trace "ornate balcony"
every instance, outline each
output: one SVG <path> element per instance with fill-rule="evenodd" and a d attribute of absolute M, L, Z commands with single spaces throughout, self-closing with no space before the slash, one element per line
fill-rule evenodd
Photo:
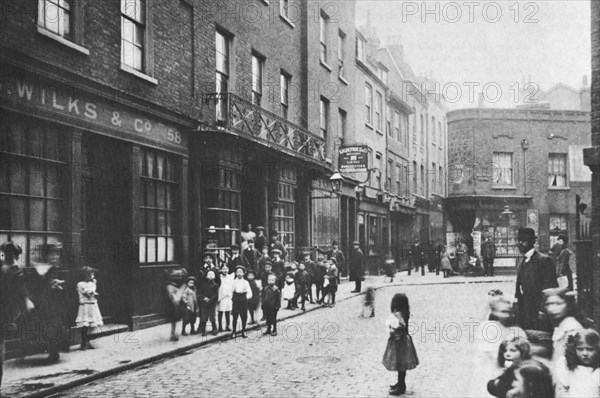
<path fill-rule="evenodd" d="M 294 156 L 310 161 L 324 167 L 328 167 L 326 161 L 325 140 L 303 128 L 232 93 L 205 93 L 202 99 L 202 109 L 199 130 L 204 132 L 209 131 L 224 131 L 282 151 Z"/>

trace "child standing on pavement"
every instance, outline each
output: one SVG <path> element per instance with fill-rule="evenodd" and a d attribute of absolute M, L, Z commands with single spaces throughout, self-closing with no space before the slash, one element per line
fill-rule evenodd
<path fill-rule="evenodd" d="M 369 317 L 375 317 L 374 311 L 375 289 L 371 286 L 369 286 L 366 291 L 364 298 L 364 302 L 363 309 L 361 316 L 366 317 L 366 313 L 370 313 Z"/>
<path fill-rule="evenodd" d="M 336 260 L 330 260 L 331 264 L 327 272 L 326 277 L 329 281 L 328 285 L 326 289 L 327 293 L 331 296 L 331 301 L 328 306 L 332 308 L 335 307 L 335 303 L 336 293 L 338 289 L 338 279 L 339 273 L 336 264 Z"/>
<path fill-rule="evenodd" d="M 244 277 L 246 270 L 244 266 L 238 265 L 235 272 L 235 278 L 233 281 L 232 311 L 233 321 L 233 330 L 231 338 L 236 338 L 237 323 L 238 317 L 241 318 L 242 327 L 241 331 L 241 335 L 244 339 L 248 337 L 245 333 L 248 313 L 248 302 L 252 297 L 252 291 L 249 283 Z"/>
<path fill-rule="evenodd" d="M 219 287 L 216 281 L 216 274 L 215 270 L 211 269 L 206 272 L 205 280 L 202 282 L 198 291 L 198 299 L 200 310 L 200 330 L 203 336 L 207 336 L 206 328 L 207 322 L 210 320 L 212 328 L 212 334 L 217 336 L 217 330 L 215 316 Z"/>
<path fill-rule="evenodd" d="M 276 285 L 276 278 L 275 274 L 270 274 L 268 277 L 268 285 L 264 288 L 262 298 L 262 308 L 265 315 L 267 325 L 267 329 L 264 335 L 277 336 L 277 313 L 281 306 L 281 292 Z"/>
<path fill-rule="evenodd" d="M 301 300 L 301 310 L 305 312 L 305 305 L 306 297 L 308 294 L 308 290 L 310 286 L 310 278 L 308 273 L 305 269 L 305 265 L 303 262 L 298 265 L 299 268 L 294 277 L 295 285 L 295 293 L 293 297 L 293 302 L 294 308 L 297 308 L 297 301 L 299 297 Z"/>
<path fill-rule="evenodd" d="M 391 307 L 391 314 L 386 320 L 386 328 L 389 333 L 388 343 L 384 354 L 383 363 L 387 370 L 392 371 L 396 371 L 398 375 L 398 380 L 397 384 L 391 386 L 390 395 L 400 395 L 406 392 L 406 371 L 416 368 L 419 362 L 415 348 L 408 330 L 408 324 L 410 316 L 410 309 L 408 297 L 405 294 L 399 293 L 392 298 Z"/>
<path fill-rule="evenodd" d="M 284 286 L 282 290 L 283 299 L 288 301 L 288 304 L 286 308 L 291 310 L 295 309 L 293 299 L 295 294 L 294 275 L 290 270 L 286 275 Z"/>
<path fill-rule="evenodd" d="M 315 282 L 315 263 L 311 260 L 309 251 L 305 251 L 304 254 L 303 264 L 305 269 L 308 274 L 309 279 L 308 282 L 308 295 L 310 299 L 310 304 L 314 304 L 313 296 L 312 291 L 312 286 Z"/>
<path fill-rule="evenodd" d="M 255 314 L 260 304 L 260 290 L 258 286 L 257 281 L 255 278 L 255 271 L 249 270 L 247 273 L 247 279 L 249 284 L 252 291 L 252 297 L 248 301 L 248 311 L 250 315 L 251 320 L 250 320 L 249 324 L 255 324 Z"/>
<path fill-rule="evenodd" d="M 221 269 L 221 284 L 218 291 L 218 325 L 219 323 L 218 331 L 223 332 L 222 321 L 223 314 L 225 315 L 226 327 L 225 331 L 231 331 L 230 324 L 230 314 L 232 310 L 233 302 L 232 303 L 233 291 L 233 281 L 235 277 L 234 274 L 230 274 L 228 267 L 224 265 Z"/>
<path fill-rule="evenodd" d="M 96 270 L 89 267 L 84 267 L 83 272 L 83 280 L 77 283 L 77 287 L 79 298 L 79 307 L 75 327 L 81 328 L 81 349 L 83 350 L 95 348 L 90 344 L 89 329 L 103 325 L 103 320 L 97 302 L 96 282 L 94 273 Z"/>
<path fill-rule="evenodd" d="M 196 287 L 197 282 L 197 278 L 193 276 L 189 276 L 186 280 L 186 286 L 183 291 L 182 298 L 182 304 L 184 308 L 182 325 L 182 329 L 181 336 L 187 336 L 186 328 L 189 323 L 190 327 L 190 334 L 196 334 L 195 325 L 197 319 L 198 305 Z"/>
<path fill-rule="evenodd" d="M 323 256 L 319 256 L 318 262 L 315 268 L 315 273 L 314 277 L 315 285 L 315 292 L 316 302 L 320 304 L 323 303 L 324 294 L 323 289 L 324 280 L 327 273 L 328 266 L 324 257 Z"/>

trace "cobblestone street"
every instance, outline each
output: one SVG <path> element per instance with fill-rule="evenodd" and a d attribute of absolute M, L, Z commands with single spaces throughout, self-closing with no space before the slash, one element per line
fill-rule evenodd
<path fill-rule="evenodd" d="M 477 374 L 471 367 L 470 322 L 480 321 L 485 314 L 487 293 L 491 288 L 499 288 L 511 295 L 513 287 L 510 283 L 469 284 L 393 287 L 377 290 L 375 318 L 359 318 L 363 298 L 354 298 L 340 303 L 333 309 L 326 308 L 280 323 L 278 337 L 258 337 L 258 331 L 251 332 L 248 339 L 241 339 L 212 344 L 189 352 L 184 355 L 152 364 L 57 395 L 62 397 L 153 396 L 266 396 L 270 397 L 293 396 L 311 397 L 340 396 L 387 396 L 388 385 L 395 383 L 395 373 L 386 371 L 381 362 L 387 339 L 384 321 L 389 312 L 389 304 L 393 294 L 402 291 L 408 294 L 412 306 L 411 331 L 422 365 L 408 373 L 406 396 L 423 397 L 464 397 L 468 379 Z"/>

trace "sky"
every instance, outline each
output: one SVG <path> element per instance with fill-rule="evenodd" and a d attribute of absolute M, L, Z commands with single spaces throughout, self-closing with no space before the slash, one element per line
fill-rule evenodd
<path fill-rule="evenodd" d="M 531 1 L 503 0 L 493 1 L 446 1 L 358 0 L 356 6 L 357 26 L 366 26 L 368 14 L 383 45 L 392 36 L 399 37 L 404 47 L 405 59 L 417 74 L 429 75 L 441 83 L 438 91 L 450 99 L 449 108 L 453 109 L 478 106 L 477 93 L 484 91 L 485 107 L 514 107 L 516 102 L 522 102 L 524 95 L 539 89 L 548 89 L 560 81 L 577 89 L 581 89 L 583 76 L 591 74 L 590 5 L 588 0 L 553 0 Z M 518 89 L 525 89 L 520 94 Z"/>

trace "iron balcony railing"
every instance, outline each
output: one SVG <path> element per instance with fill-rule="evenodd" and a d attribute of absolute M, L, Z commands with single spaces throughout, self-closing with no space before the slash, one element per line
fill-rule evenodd
<path fill-rule="evenodd" d="M 202 107 L 200 125 L 200 131 L 208 131 L 223 130 L 269 146 L 273 146 L 293 156 L 297 156 L 320 164 L 327 167 L 325 141 L 324 139 L 295 124 L 232 93 L 204 93 L 202 99 Z"/>

